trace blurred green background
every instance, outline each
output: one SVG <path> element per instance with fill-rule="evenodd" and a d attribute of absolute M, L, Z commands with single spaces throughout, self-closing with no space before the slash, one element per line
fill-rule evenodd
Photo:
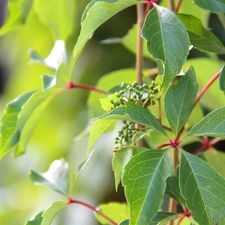
<path fill-rule="evenodd" d="M 89 94 L 86 90 L 72 90 L 61 93 L 56 96 L 42 114 L 29 142 L 26 153 L 16 159 L 9 154 L 0 161 L 0 225 L 18 225 L 23 224 L 34 215 L 46 208 L 54 201 L 63 198 L 47 188 L 33 185 L 29 178 L 30 168 L 44 173 L 55 159 L 65 158 L 70 164 L 74 171 L 86 156 L 87 137 L 75 142 L 74 138 L 84 131 L 90 119 L 87 101 Z M 71 57 L 72 50 L 79 34 L 80 26 L 80 19 L 85 6 L 90 2 L 86 0 L 54 0 L 50 1 L 36 0 L 0 0 L 1 19 L 0 38 L 0 112 L 2 113 L 6 103 L 24 92 L 41 88 L 41 74 L 55 74 L 52 70 L 41 64 L 30 61 L 28 50 L 33 49 L 37 51 L 41 57 L 46 58 L 49 54 L 56 40 L 61 39 L 65 41 L 68 58 Z M 77 64 L 73 78 L 73 82 L 91 85 L 95 85 L 99 78 L 106 74 L 119 69 L 135 67 L 135 56 L 127 47 L 135 50 L 135 46 L 123 44 L 104 45 L 99 41 L 113 37 L 124 37 L 136 22 L 136 7 L 130 7 L 112 18 L 100 27 L 86 46 Z M 73 196 L 94 206 L 111 201 L 124 201 L 122 190 L 115 194 L 114 181 L 111 164 L 113 154 L 109 146 L 113 146 L 112 134 L 105 134 L 97 142 L 95 146 L 96 152 L 93 159 L 87 167 L 78 178 Z M 53 223 L 55 225 L 64 225 L 75 224 L 84 225 L 97 224 L 92 212 L 80 206 L 74 205 L 66 208 L 57 216 Z M 209 25 L 217 32 L 217 26 L 213 28 L 216 23 L 207 13 L 193 5 L 188 1 L 184 1 L 180 12 L 195 13 L 204 21 L 205 25 Z M 193 49 L 191 53 L 191 58 L 210 56 Z M 213 62 L 213 66 L 208 63 L 213 72 L 206 69 L 211 76 L 222 64 Z M 146 58 L 144 62 L 146 68 L 154 67 L 155 63 Z M 97 109 L 94 116 L 98 116 L 98 105 L 91 105 Z M 162 5 L 167 5 L 167 1 L 161 1 Z M 222 42 L 225 35 L 220 33 Z"/>

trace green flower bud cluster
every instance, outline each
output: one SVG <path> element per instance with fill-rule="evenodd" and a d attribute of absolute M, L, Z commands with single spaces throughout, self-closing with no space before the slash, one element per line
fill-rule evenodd
<path fill-rule="evenodd" d="M 136 123 L 124 120 L 122 121 L 123 125 L 122 129 L 118 132 L 118 136 L 115 138 L 115 142 L 116 146 L 114 150 L 114 151 L 118 150 L 127 146 L 129 146 L 129 144 L 132 144 L 132 140 L 133 136 L 137 133 L 137 129 L 135 128 L 135 124 Z"/>

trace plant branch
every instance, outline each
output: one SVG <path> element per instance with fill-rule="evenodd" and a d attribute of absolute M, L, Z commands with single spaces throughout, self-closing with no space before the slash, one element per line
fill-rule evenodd
<path fill-rule="evenodd" d="M 108 95 L 108 92 L 105 91 L 94 87 L 92 86 L 80 84 L 75 84 L 71 82 L 70 81 L 68 85 L 65 89 L 65 90 L 74 89 L 72 88 L 84 89 L 89 91 L 93 91 L 98 92 L 103 94 Z"/>
<path fill-rule="evenodd" d="M 195 107 L 199 101 L 200 101 L 202 97 L 214 82 L 219 78 L 220 74 L 221 71 L 220 71 L 216 73 L 209 81 L 202 89 L 198 95 L 195 101 L 194 106 Z"/>
<path fill-rule="evenodd" d="M 175 6 L 174 12 L 178 12 L 183 1 L 184 0 L 179 0 L 179 1 L 176 7 Z"/>
<path fill-rule="evenodd" d="M 91 210 L 97 214 L 103 217 L 107 220 L 112 224 L 114 225 L 118 225 L 117 223 L 103 213 L 102 212 L 98 210 L 94 207 L 84 202 L 78 200 L 74 200 L 70 198 L 68 201 L 68 205 L 71 204 L 78 204 L 83 206 Z"/>
<path fill-rule="evenodd" d="M 174 11 L 175 9 L 175 4 L 174 0 L 169 0 L 169 7 L 171 11 Z"/>

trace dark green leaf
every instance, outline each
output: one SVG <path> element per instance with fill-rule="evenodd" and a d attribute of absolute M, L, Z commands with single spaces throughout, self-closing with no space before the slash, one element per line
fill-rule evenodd
<path fill-rule="evenodd" d="M 194 0 L 195 4 L 204 9 L 205 10 L 216 13 L 217 12 L 225 12 L 225 3 L 219 0 Z"/>
<path fill-rule="evenodd" d="M 67 205 L 67 202 L 63 201 L 59 201 L 52 203 L 52 204 L 48 209 L 44 211 L 42 215 L 43 219 L 43 220 L 41 224 L 42 225 L 50 225 L 55 217 L 59 211 Z"/>
<path fill-rule="evenodd" d="M 129 216 L 129 209 L 127 205 L 122 203 L 121 203 L 111 202 L 113 203 L 105 204 L 101 204 L 100 207 L 97 208 L 107 216 L 117 223 L 125 219 Z M 110 222 L 101 216 L 97 214 L 95 214 L 96 219 L 103 225 L 113 225 L 112 223 L 108 223 Z"/>
<path fill-rule="evenodd" d="M 39 213 L 34 217 L 27 222 L 26 225 L 41 225 L 42 224 L 43 216 L 42 218 L 43 211 Z"/>
<path fill-rule="evenodd" d="M 192 213 L 194 220 L 200 224 L 208 225 L 217 224 L 225 224 L 225 182 L 224 178 L 220 175 L 206 162 L 199 158 L 184 151 L 182 151 L 181 158 L 179 175 L 179 179 L 181 191 L 182 196 L 186 199 L 186 206 Z"/>
<path fill-rule="evenodd" d="M 171 81 L 176 75 L 180 73 L 182 66 L 185 62 L 189 51 L 190 40 L 188 34 L 184 25 L 177 17 L 173 12 L 163 7 L 155 5 L 152 10 L 151 9 L 146 18 L 144 26 L 142 30 L 142 35 L 148 42 L 147 44 L 148 50 L 153 57 L 153 58 L 158 59 L 160 70 L 160 75 L 162 70 L 164 70 L 163 88 L 166 89 Z"/>
<path fill-rule="evenodd" d="M 156 225 L 160 224 L 161 225 L 165 225 L 169 223 L 167 222 L 178 217 L 180 215 L 176 213 L 164 212 L 160 212 L 162 211 L 158 212 L 153 220 L 154 221 L 151 221 L 149 225 Z"/>
<path fill-rule="evenodd" d="M 220 90 L 222 90 L 225 94 L 225 66 L 224 66 L 221 71 L 219 81 Z"/>
<path fill-rule="evenodd" d="M 164 135 L 167 136 L 167 135 L 161 125 L 158 121 L 147 109 L 143 108 L 142 107 L 129 102 L 126 102 L 125 104 L 116 108 L 110 112 L 100 118 L 105 119 L 114 119 L 127 120 L 132 121 L 145 126 L 154 128 Z"/>
<path fill-rule="evenodd" d="M 225 107 L 221 107 L 211 112 L 206 116 L 198 123 L 193 127 L 191 129 L 186 135 L 185 137 L 194 136 L 210 136 L 221 137 L 225 137 Z"/>
<path fill-rule="evenodd" d="M 61 159 L 62 160 L 57 160 L 52 163 L 49 169 L 46 173 L 41 174 L 36 172 L 32 170 L 31 171 L 30 175 L 31 179 L 34 184 L 39 185 L 45 186 L 59 193 L 68 197 L 70 187 L 69 178 L 69 169 L 68 164 L 65 160 Z"/>
<path fill-rule="evenodd" d="M 180 190 L 177 179 L 173 176 L 172 177 L 168 177 L 167 181 L 167 185 L 165 194 L 170 197 L 177 201 L 181 206 L 184 206 L 185 204 L 183 197 L 181 195 Z"/>
<path fill-rule="evenodd" d="M 127 219 L 123 221 L 118 225 L 129 225 L 129 221 L 131 220 Z"/>
<path fill-rule="evenodd" d="M 125 194 L 128 202 L 130 206 L 130 225 L 145 225 L 149 224 L 152 219 L 156 216 L 157 212 L 163 201 L 163 196 L 165 192 L 166 186 L 166 179 L 170 176 L 172 176 L 173 167 L 170 152 L 166 150 L 147 150 L 136 155 L 128 162 L 124 170 L 123 183 L 125 190 Z"/>
<path fill-rule="evenodd" d="M 91 37 L 94 31 L 102 24 L 110 18 L 119 12 L 128 7 L 137 3 L 137 0 L 107 0 L 99 0 L 91 2 L 87 5 L 86 9 L 83 14 L 81 24 L 81 31 L 77 42 L 75 46 L 74 53 L 74 61 L 76 61 L 81 51 L 90 37 Z"/>
<path fill-rule="evenodd" d="M 178 18 L 184 23 L 189 34 L 192 46 L 193 45 L 198 49 L 202 51 L 210 52 L 214 52 L 220 54 L 225 54 L 225 48 L 221 41 L 209 30 L 204 27 L 200 19 L 192 15 L 184 14 L 177 14 Z"/>
<path fill-rule="evenodd" d="M 122 178 L 124 169 L 125 166 L 130 159 L 132 155 L 132 151 L 131 148 L 123 148 L 125 149 L 118 150 L 114 155 L 112 163 L 113 171 L 114 171 L 115 183 L 116 190 L 118 190 L 118 186 Z"/>
<path fill-rule="evenodd" d="M 55 40 L 65 40 L 70 36 L 74 29 L 74 9 L 75 3 L 74 1 L 66 0 L 62 0 L 48 1 L 36 0 L 34 6 L 35 4 L 35 11 L 37 14 L 39 18 L 42 23 L 47 25 L 51 31 Z"/>
<path fill-rule="evenodd" d="M 35 92 L 30 92 L 23 94 L 7 104 L 4 110 L 0 125 L 0 158 L 1 158 L 10 151 L 13 146 L 19 141 L 20 137 L 20 133 L 17 126 L 18 118 L 18 116 L 22 109 L 22 107 L 28 100 L 33 94 Z"/>
<path fill-rule="evenodd" d="M 177 135 L 181 129 L 184 125 L 188 119 L 192 111 L 193 106 L 198 92 L 198 85 L 196 79 L 195 72 L 193 67 L 190 67 L 188 71 L 186 73 L 176 84 L 172 84 L 166 92 L 164 101 L 167 118 L 171 127 L 173 132 Z"/>

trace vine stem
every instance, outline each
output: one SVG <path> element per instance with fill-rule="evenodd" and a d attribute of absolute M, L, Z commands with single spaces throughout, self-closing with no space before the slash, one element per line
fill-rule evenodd
<path fill-rule="evenodd" d="M 85 85 L 81 84 L 74 84 L 71 80 L 66 88 L 65 86 L 65 90 L 74 89 L 72 88 L 84 89 L 89 91 L 93 91 L 98 92 L 103 94 L 108 95 L 108 92 L 105 91 L 94 87 L 94 86 Z"/>
<path fill-rule="evenodd" d="M 68 201 L 68 205 L 73 204 L 78 204 L 83 206 L 91 210 L 97 214 L 103 217 L 112 224 L 114 225 L 118 225 L 117 223 L 110 218 L 100 211 L 98 210 L 94 207 L 84 202 L 78 200 L 74 200 L 70 198 Z"/>
<path fill-rule="evenodd" d="M 198 95 L 195 101 L 194 106 L 195 107 L 199 101 L 200 101 L 202 97 L 214 82 L 219 78 L 221 71 L 220 71 L 216 73 L 209 81 L 202 89 Z"/>

